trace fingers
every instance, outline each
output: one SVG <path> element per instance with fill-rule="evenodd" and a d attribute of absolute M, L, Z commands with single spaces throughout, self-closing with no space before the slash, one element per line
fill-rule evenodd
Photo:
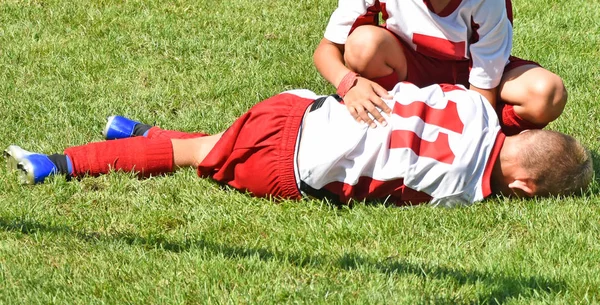
<path fill-rule="evenodd" d="M 372 128 L 378 127 L 375 121 L 384 126 L 388 125 L 387 124 L 386 120 L 382 114 L 382 112 L 389 114 L 391 113 L 391 109 L 381 98 L 391 98 L 388 92 L 381 86 L 369 80 L 363 78 L 359 78 L 357 84 L 347 92 L 344 98 L 344 102 L 352 116 L 358 121 L 366 123 Z"/>
<path fill-rule="evenodd" d="M 368 103 L 364 104 L 363 105 L 365 109 L 365 110 L 368 114 L 367 115 L 370 119 L 369 113 L 373 118 L 375 120 L 384 126 L 388 125 L 385 119 L 381 114 L 382 108 L 384 105 L 386 108 L 390 108 L 383 101 L 379 96 L 373 95 L 370 99 Z M 371 126 L 372 128 L 376 127 L 376 125 L 375 126 Z"/>
<path fill-rule="evenodd" d="M 383 127 L 387 125 L 385 118 L 381 115 L 380 111 L 374 102 L 370 100 L 366 100 L 364 101 L 359 101 L 350 103 L 346 103 L 347 108 L 352 116 L 359 122 L 363 122 L 367 124 L 372 128 L 376 128 L 377 126 L 376 121 L 380 123 Z M 380 100 L 379 98 L 379 102 L 384 103 Z"/>
<path fill-rule="evenodd" d="M 375 128 L 378 126 L 377 125 L 374 121 L 368 114 L 368 113 L 363 105 L 359 103 L 357 103 L 351 106 L 347 105 L 347 107 L 350 113 L 354 118 L 354 119 L 360 123 L 366 123 L 371 128 Z"/>
<path fill-rule="evenodd" d="M 378 107 L 384 112 L 388 114 L 388 115 L 391 114 L 392 110 L 386 103 L 381 100 L 381 98 L 392 99 L 393 97 L 387 90 L 376 83 L 373 83 L 373 87 L 374 91 L 377 95 L 379 98 L 380 103 L 375 103 L 377 107 Z"/>

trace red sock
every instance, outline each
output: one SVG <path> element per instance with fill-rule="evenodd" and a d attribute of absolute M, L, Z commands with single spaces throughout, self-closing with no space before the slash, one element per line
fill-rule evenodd
<path fill-rule="evenodd" d="M 505 135 L 509 136 L 518 134 L 524 130 L 531 129 L 540 129 L 544 128 L 548 124 L 536 124 L 528 121 L 518 116 L 514 109 L 513 105 L 510 105 L 502 103 L 497 106 L 498 117 L 500 117 L 502 130 Z"/>
<path fill-rule="evenodd" d="M 190 133 L 178 131 L 162 129 L 158 127 L 153 127 L 148 130 L 146 137 L 149 138 L 156 138 L 179 139 L 186 139 L 190 138 L 203 137 L 209 135 L 202 133 Z"/>
<path fill-rule="evenodd" d="M 391 74 L 373 79 L 372 80 L 380 85 L 388 91 L 393 89 L 395 85 L 399 82 L 398 75 L 394 72 L 391 73 Z"/>
<path fill-rule="evenodd" d="M 112 170 L 122 170 L 128 172 L 137 172 L 139 176 L 144 177 L 172 172 L 174 167 L 173 160 L 173 150 L 171 140 L 165 138 L 155 139 L 151 139 L 144 137 L 132 137 L 128 138 L 108 141 L 91 143 L 66 149 L 64 153 L 69 157 L 72 162 L 74 177 L 80 177 L 85 175 L 96 176 L 107 173 Z"/>

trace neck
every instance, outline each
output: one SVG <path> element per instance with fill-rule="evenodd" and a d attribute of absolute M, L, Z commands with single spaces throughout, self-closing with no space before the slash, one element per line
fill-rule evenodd
<path fill-rule="evenodd" d="M 508 184 L 504 182 L 504 176 L 502 172 L 501 158 L 499 156 L 496 161 L 493 168 L 490 180 L 490 184 L 492 192 L 492 194 L 497 195 L 506 195 L 509 190 Z"/>
<path fill-rule="evenodd" d="M 444 9 L 449 4 L 451 0 L 430 0 L 429 2 L 433 11 L 437 14 L 441 13 Z"/>
<path fill-rule="evenodd" d="M 506 137 L 503 147 L 502 147 L 498 157 L 495 162 L 492 171 L 490 184 L 493 194 L 509 196 L 514 192 L 507 186 L 515 179 L 514 174 L 515 169 L 518 165 L 517 160 L 517 152 L 515 148 L 515 142 L 513 137 Z"/>

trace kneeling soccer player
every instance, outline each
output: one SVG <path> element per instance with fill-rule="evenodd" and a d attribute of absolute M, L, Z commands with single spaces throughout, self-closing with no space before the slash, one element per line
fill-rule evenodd
<path fill-rule="evenodd" d="M 436 85 L 420 88 L 408 83 L 399 83 L 390 93 L 393 98 L 385 101 L 392 110 L 385 123 L 374 128 L 355 121 L 337 96 L 318 96 L 307 90 L 292 90 L 274 96 L 254 106 L 223 133 L 212 135 L 165 130 L 118 116 L 110 117 L 103 133 L 108 140 L 67 148 L 63 154 L 47 155 L 29 152 L 17 146 L 9 146 L 5 152 L 10 166 L 20 171 L 23 183 L 40 183 L 49 175 L 62 174 L 70 177 L 95 176 L 115 170 L 134 171 L 143 177 L 171 172 L 179 167 L 194 166 L 201 177 L 208 177 L 255 196 L 294 199 L 307 196 L 347 203 L 351 200 L 363 200 L 405 205 L 429 202 L 434 205 L 451 206 L 479 201 L 492 194 L 511 196 L 543 196 L 572 194 L 586 188 L 593 176 L 592 161 L 589 152 L 572 137 L 554 131 L 534 130 L 508 137 L 502 133 L 494 110 L 480 94 L 455 85 Z"/>

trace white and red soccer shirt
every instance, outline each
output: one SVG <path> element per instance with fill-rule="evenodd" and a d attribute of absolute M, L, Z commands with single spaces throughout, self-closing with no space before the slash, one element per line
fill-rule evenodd
<path fill-rule="evenodd" d="M 326 39 L 338 44 L 345 44 L 347 37 L 358 26 L 367 24 L 378 25 L 380 11 L 386 28 L 398 36 L 416 51 L 425 55 L 444 60 L 459 60 L 470 59 L 472 63 L 469 79 L 469 83 L 479 88 L 488 89 L 496 87 L 500 82 L 504 68 L 508 61 L 512 46 L 512 13 L 506 9 L 510 4 L 510 0 L 451 0 L 445 9 L 438 14 L 433 12 L 428 0 L 340 0 L 338 7 L 332 14 L 324 35 Z"/>
<path fill-rule="evenodd" d="M 387 119 L 388 125 L 370 129 L 366 124 L 356 122 L 344 105 L 333 97 L 327 97 L 319 108 L 308 111 L 304 118 L 297 155 L 297 175 L 302 184 L 313 190 L 325 191 L 345 203 L 351 199 L 384 201 L 400 205 L 410 203 L 415 204 L 428 200 L 434 205 L 450 206 L 478 201 L 491 194 L 490 177 L 493 166 L 504 140 L 495 112 L 487 100 L 477 93 L 456 85 L 434 85 L 420 89 L 411 83 L 400 83 L 390 92 L 394 99 L 385 101 L 394 112 Z"/>

